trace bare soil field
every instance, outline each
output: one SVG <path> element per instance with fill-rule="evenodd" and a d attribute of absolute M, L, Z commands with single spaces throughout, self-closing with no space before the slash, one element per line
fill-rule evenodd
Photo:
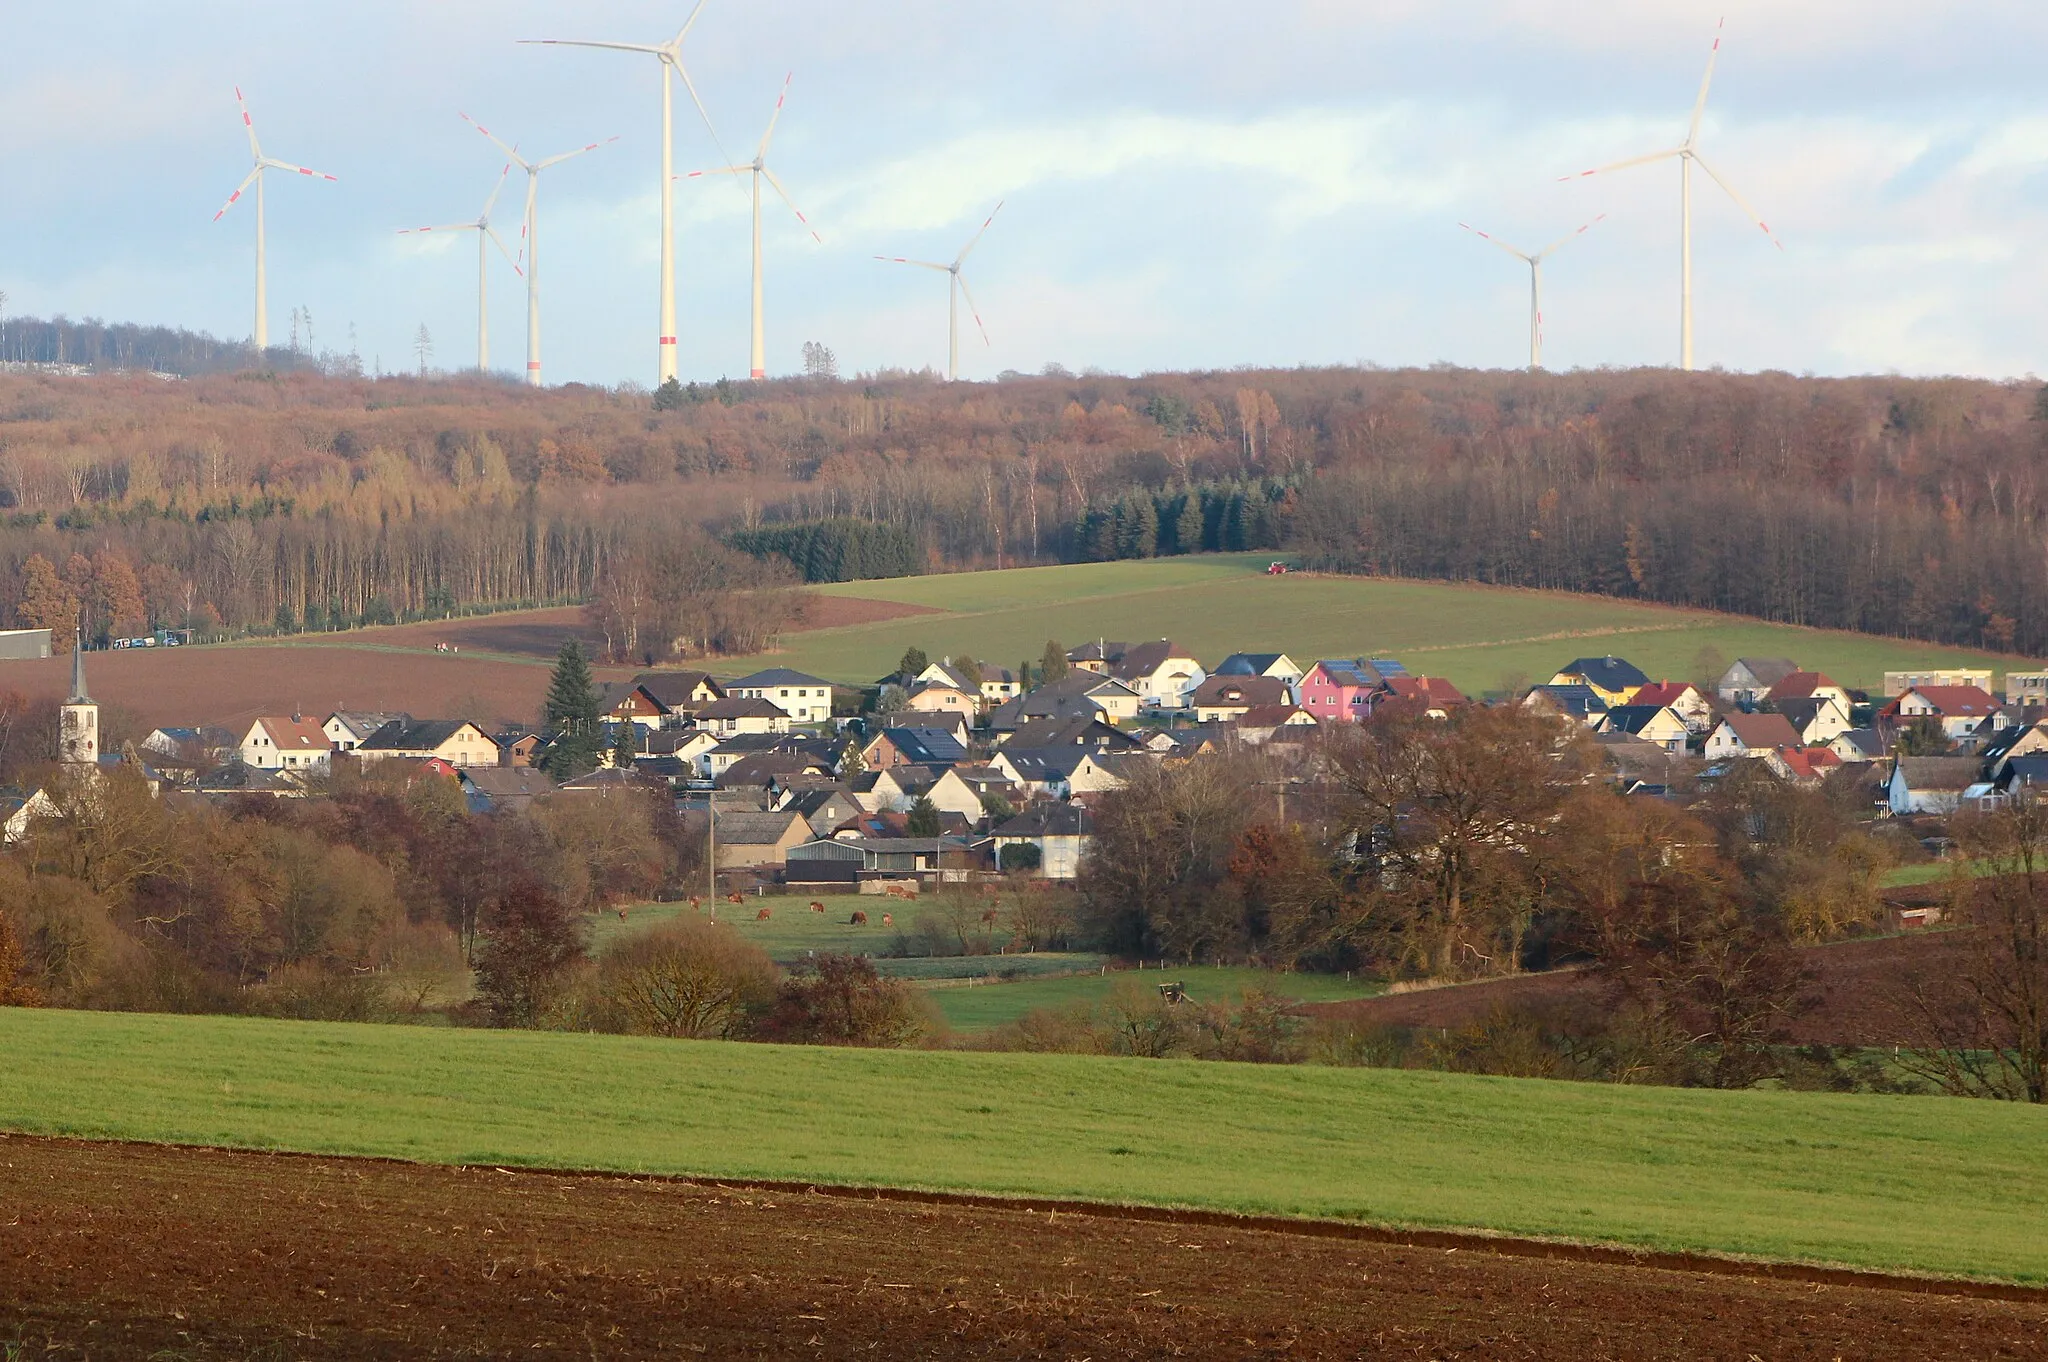
<path fill-rule="evenodd" d="M 1960 932 L 1930 931 L 1808 948 L 1800 953 L 1811 972 L 1815 1005 L 1789 1022 L 1792 1043 L 1840 1046 L 1879 1046 L 1910 1041 L 1901 1029 L 1906 1020 L 1892 999 L 1902 993 L 1906 976 L 1916 970 L 1939 971 L 1944 960 L 1960 950 L 1964 938 Z M 1452 1029 L 1484 1022 L 1494 1011 L 1598 999 L 1602 987 L 1593 975 L 1583 970 L 1562 970 L 1342 1002 L 1306 1005 L 1300 1010 L 1307 1014 L 1347 1017 L 1383 1025 Z"/>
<path fill-rule="evenodd" d="M 1444 1235 L 1394 1243 L 1249 1228 L 1197 1217 L 1175 1220 L 684 1183 L 0 1136 L 0 1354 L 25 1358 L 396 1358 L 464 1356 L 806 1358 L 874 1357 L 1699 1358 L 2028 1358 L 2048 1356 L 2048 1294 L 2015 1289 L 1841 1282 L 1820 1274 L 1688 1270 L 1551 1256 L 1532 1244 L 1502 1252 Z"/>

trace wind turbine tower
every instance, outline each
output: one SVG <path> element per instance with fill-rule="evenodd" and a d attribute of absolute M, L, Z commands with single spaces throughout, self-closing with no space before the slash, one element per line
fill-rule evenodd
<path fill-rule="evenodd" d="M 757 381 L 765 377 L 765 347 L 763 313 L 763 284 L 761 218 L 762 181 L 764 177 L 816 242 L 823 242 L 766 162 L 766 156 L 786 99 L 792 72 L 786 79 L 755 157 L 750 163 L 691 173 L 689 178 L 720 174 L 750 174 L 752 179 L 752 291 L 750 377 Z"/>
<path fill-rule="evenodd" d="M 487 246 L 494 243 L 518 274 L 525 274 L 520 265 L 490 225 L 491 214 L 511 169 L 509 162 L 504 167 L 478 218 L 473 222 L 423 227 L 415 229 L 400 229 L 399 235 L 455 231 L 474 231 L 478 233 L 479 270 L 478 369 L 480 373 L 489 371 Z"/>
<path fill-rule="evenodd" d="M 1739 192 L 1706 162 L 1698 151 L 1701 124 L 1726 19 L 1720 20 L 1684 141 L 1678 146 L 1608 164 L 1561 179 L 1580 178 L 1675 158 L 1680 166 L 1680 367 L 1687 371 L 1694 369 L 1692 287 L 1692 205 L 1691 168 L 1696 162 L 1774 244 L 1782 250 L 1782 244 Z"/>
<path fill-rule="evenodd" d="M 540 172 L 562 162 L 618 140 L 616 136 L 535 162 L 530 162 L 465 113 L 461 116 L 497 146 L 528 175 L 522 226 L 522 235 L 527 291 L 527 383 L 532 386 L 541 386 L 540 336 L 537 249 L 537 188 Z"/>
<path fill-rule="evenodd" d="M 877 260 L 893 263 L 901 263 L 949 274 L 949 352 L 948 381 L 957 380 L 958 339 L 957 316 L 959 297 L 965 296 L 977 327 L 983 336 L 985 345 L 990 342 L 962 269 L 964 262 L 986 232 L 1004 204 L 1000 200 L 988 217 L 951 263 L 947 264 L 897 257 L 875 256 Z"/>
<path fill-rule="evenodd" d="M 268 348 L 264 204 L 264 173 L 270 169 L 333 182 L 334 176 L 265 156 L 261 148 L 242 92 L 237 85 L 235 95 L 249 144 L 253 165 L 249 173 L 212 219 L 217 222 L 253 184 L 255 191 L 255 286 L 252 340 L 260 360 Z"/>
<path fill-rule="evenodd" d="M 1607 215 L 1601 214 L 1569 234 L 1533 253 L 1526 253 L 1508 243 L 1466 223 L 1458 223 L 1460 227 L 1489 242 L 1529 265 L 1531 276 L 1530 328 L 1530 351 L 1529 370 L 1536 371 L 1542 369 L 1542 262 L 1553 252 L 1586 232 Z"/>
<path fill-rule="evenodd" d="M 647 45 L 585 40 L 520 40 L 526 44 L 583 47 L 648 54 L 659 58 L 662 70 L 661 162 L 659 180 L 660 212 L 658 384 L 677 376 L 677 329 L 675 313 L 673 199 L 672 75 L 680 77 L 716 145 L 718 136 L 682 62 L 682 45 L 708 0 L 699 0 L 673 39 L 663 44 Z"/>

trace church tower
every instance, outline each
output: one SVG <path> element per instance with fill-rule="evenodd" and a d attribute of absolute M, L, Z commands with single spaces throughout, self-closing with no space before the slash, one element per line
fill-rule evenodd
<path fill-rule="evenodd" d="M 99 718 L 97 705 L 88 694 L 84 671 L 82 636 L 81 630 L 74 646 L 74 675 L 72 693 L 61 708 L 59 759 L 67 765 L 96 771 L 99 757 Z"/>

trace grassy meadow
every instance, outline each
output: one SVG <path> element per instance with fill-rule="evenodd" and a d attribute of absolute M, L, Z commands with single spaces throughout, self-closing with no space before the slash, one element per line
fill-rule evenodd
<path fill-rule="evenodd" d="M 1452 1227 L 2036 1282 L 2047 1282 L 2048 1111 L 1992 1102 L 1767 1092 L 1731 1093 L 1487 1078 L 1435 1073 L 956 1052 L 870 1051 L 225 1018 L 0 1009 L 0 1129 L 25 1133 L 387 1156 L 414 1160 L 895 1185 Z"/>
<path fill-rule="evenodd" d="M 1143 989 L 1174 982 L 1184 984 L 1188 998 L 1197 1003 L 1232 1003 L 1248 990 L 1263 989 L 1298 1002 L 1328 1002 L 1373 996 L 1385 988 L 1380 981 L 1242 967 L 1174 966 L 1161 970 L 1122 970 L 987 982 L 932 984 L 931 997 L 954 1032 L 966 1034 L 988 1031 L 1018 1019 L 1036 1009 L 1100 1003 L 1119 985 L 1133 983 Z"/>
<path fill-rule="evenodd" d="M 790 633 L 773 655 L 719 660 L 720 671 L 740 674 L 759 665 L 788 665 L 845 683 L 867 683 L 891 670 L 906 647 L 915 644 L 934 657 L 965 653 L 1008 667 L 1039 655 L 1048 637 L 1072 646 L 1096 637 L 1134 641 L 1169 636 L 1209 665 L 1233 651 L 1285 651 L 1305 665 L 1316 657 L 1395 655 L 1416 672 L 1443 676 L 1471 694 L 1494 689 L 1508 676 L 1542 680 L 1576 656 L 1612 653 L 1629 658 L 1653 677 L 1692 678 L 1702 650 L 1711 648 L 1727 661 L 1743 655 L 1788 655 L 1846 685 L 1877 688 L 1884 671 L 1931 664 L 1985 666 L 2001 672 L 2020 664 L 2013 658 L 1851 633 L 1807 629 L 1666 606 L 1564 593 L 1402 580 L 1263 573 L 1275 555 L 1262 552 L 1013 569 L 836 584 L 816 589 L 824 594 L 903 603 L 935 612 L 865 624 Z"/>

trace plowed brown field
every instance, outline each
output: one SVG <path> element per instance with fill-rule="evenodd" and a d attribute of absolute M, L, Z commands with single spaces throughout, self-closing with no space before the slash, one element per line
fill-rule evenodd
<path fill-rule="evenodd" d="M 2022 1358 L 2048 1356 L 2048 1294 L 2017 1292 L 2005 1298 L 1528 1257 L 1464 1246 L 1363 1242 L 1224 1225 L 713 1187 L 685 1183 L 0 1137 L 0 1355 L 24 1358 L 718 1357 L 723 1358 L 1087 1357 L 1867 1359 Z"/>

